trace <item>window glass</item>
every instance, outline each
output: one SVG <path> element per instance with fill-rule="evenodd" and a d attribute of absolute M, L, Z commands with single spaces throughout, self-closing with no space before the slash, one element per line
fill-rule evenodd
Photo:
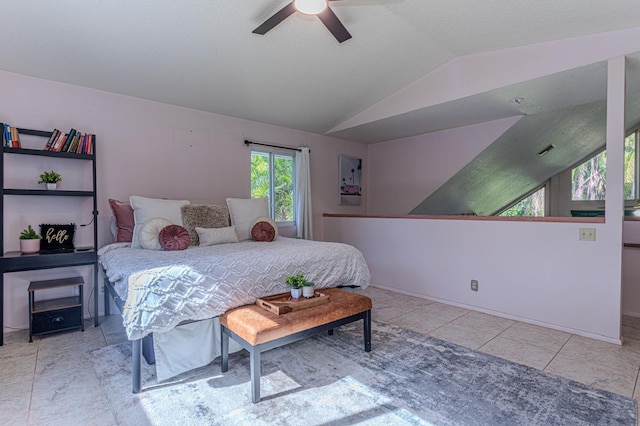
<path fill-rule="evenodd" d="M 545 206 L 545 189 L 543 186 L 541 189 L 522 199 L 500 214 L 499 216 L 544 216 Z"/>
<path fill-rule="evenodd" d="M 604 200 L 606 193 L 606 149 L 572 170 L 572 201 L 587 201 Z M 625 200 L 629 200 L 636 199 L 637 185 L 636 153 L 638 132 L 636 131 L 625 138 L 624 161 L 624 196 Z"/>
<path fill-rule="evenodd" d="M 269 201 L 270 211 L 271 216 L 277 222 L 291 222 L 295 221 L 294 196 L 294 156 L 273 152 L 251 151 L 251 198 L 267 197 Z"/>

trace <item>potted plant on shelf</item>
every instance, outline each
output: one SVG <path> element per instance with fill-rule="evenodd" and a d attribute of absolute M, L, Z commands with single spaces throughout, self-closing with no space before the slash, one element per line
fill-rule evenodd
<path fill-rule="evenodd" d="M 291 294 L 292 298 L 296 299 L 300 298 L 302 293 L 302 289 L 304 285 L 307 281 L 303 274 L 298 274 L 287 277 L 286 282 L 287 285 L 291 286 Z"/>
<path fill-rule="evenodd" d="M 303 297 L 308 298 L 312 298 L 314 295 L 314 283 L 310 281 L 305 281 L 302 292 L 303 293 Z"/>
<path fill-rule="evenodd" d="M 61 181 L 62 179 L 61 175 L 52 170 L 50 171 L 44 171 L 40 176 L 40 180 L 37 184 L 46 183 L 47 185 L 47 190 L 55 190 L 57 186 L 57 182 Z"/>
<path fill-rule="evenodd" d="M 40 248 L 40 239 L 42 238 L 29 224 L 26 229 L 22 230 L 19 237 L 20 243 L 20 251 L 24 254 L 31 254 L 39 252 Z"/>

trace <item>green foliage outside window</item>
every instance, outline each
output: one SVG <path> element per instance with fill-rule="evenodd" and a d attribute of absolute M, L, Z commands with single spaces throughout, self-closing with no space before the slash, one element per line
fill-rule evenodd
<path fill-rule="evenodd" d="M 545 187 L 544 187 L 521 200 L 503 212 L 498 216 L 544 216 Z"/>
<path fill-rule="evenodd" d="M 268 197 L 274 220 L 277 222 L 283 222 L 294 221 L 294 162 L 292 156 L 261 152 L 252 152 L 251 161 L 251 198 Z M 271 187 L 272 183 L 273 176 L 273 188 Z"/>
<path fill-rule="evenodd" d="M 572 200 L 576 201 L 585 200 L 604 200 L 606 192 L 606 150 L 605 150 L 572 170 Z M 630 200 L 635 199 L 636 171 L 636 142 L 637 132 L 634 132 L 625 138 L 624 161 L 624 200 Z"/>

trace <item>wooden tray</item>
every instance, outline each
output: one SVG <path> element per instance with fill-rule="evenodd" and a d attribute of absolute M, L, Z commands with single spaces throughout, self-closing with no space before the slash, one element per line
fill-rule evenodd
<path fill-rule="evenodd" d="M 307 308 L 327 303 L 329 302 L 329 295 L 316 291 L 315 291 L 313 297 L 309 298 L 301 297 L 297 299 L 293 299 L 290 292 L 278 294 L 256 299 L 256 304 L 269 311 L 278 315 L 286 314 L 290 312 Z"/>

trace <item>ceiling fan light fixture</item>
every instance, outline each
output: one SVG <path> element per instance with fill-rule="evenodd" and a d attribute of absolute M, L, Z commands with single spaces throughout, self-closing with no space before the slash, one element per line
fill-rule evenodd
<path fill-rule="evenodd" d="M 326 9 L 328 5 L 327 0 L 294 0 L 295 9 L 304 14 L 312 15 L 316 15 L 322 12 Z"/>

